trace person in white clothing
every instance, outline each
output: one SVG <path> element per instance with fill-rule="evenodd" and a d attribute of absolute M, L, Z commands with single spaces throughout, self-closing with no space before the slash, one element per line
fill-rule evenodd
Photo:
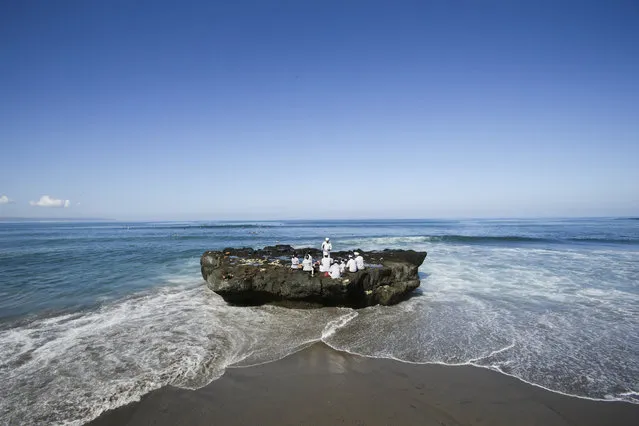
<path fill-rule="evenodd" d="M 294 254 L 291 260 L 291 269 L 299 269 L 300 262 L 299 259 L 295 253 Z"/>
<path fill-rule="evenodd" d="M 321 248 L 323 252 L 323 256 L 324 255 L 328 254 L 330 258 L 330 252 L 332 249 L 332 245 L 330 242 L 330 238 L 329 240 L 328 236 L 322 244 Z"/>
<path fill-rule="evenodd" d="M 349 255 L 349 259 L 347 263 L 346 264 L 347 269 L 348 267 L 349 272 L 357 272 L 357 266 L 355 261 L 352 256 L 353 255 Z"/>
<path fill-rule="evenodd" d="M 341 259 L 340 260 L 339 266 L 340 270 L 340 274 L 343 274 L 345 272 L 346 268 L 346 263 L 344 259 L 343 258 Z"/>
<path fill-rule="evenodd" d="M 363 270 L 364 268 L 364 261 L 363 257 L 358 253 L 360 252 L 354 252 L 356 265 L 358 270 Z"/>
<path fill-rule="evenodd" d="M 312 263 L 313 263 L 311 255 L 307 253 L 305 256 L 303 262 L 302 260 L 303 271 L 309 272 L 313 272 L 313 270 Z"/>
<path fill-rule="evenodd" d="M 340 268 L 338 263 L 336 262 L 331 265 L 329 272 L 332 279 L 336 279 L 341 277 Z"/>
<path fill-rule="evenodd" d="M 329 254 L 325 254 L 323 258 L 321 260 L 319 270 L 321 272 L 329 272 L 329 271 L 331 264 L 331 260 L 328 255 Z"/>

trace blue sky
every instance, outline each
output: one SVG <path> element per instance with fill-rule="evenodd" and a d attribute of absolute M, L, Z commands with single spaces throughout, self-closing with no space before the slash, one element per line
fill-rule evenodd
<path fill-rule="evenodd" d="M 198 2 L 128 1 L 91 2 L 79 1 L 5 1 L 0 4 L 0 207 L 1 216 L 102 217 L 121 219 L 236 219 L 573 216 L 639 215 L 639 4 L 635 1 L 393 1 L 276 1 Z"/>

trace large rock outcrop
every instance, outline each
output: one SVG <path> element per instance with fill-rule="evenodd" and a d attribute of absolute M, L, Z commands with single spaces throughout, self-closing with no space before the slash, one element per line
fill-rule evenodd
<path fill-rule="evenodd" d="M 388 250 L 372 252 L 359 251 L 365 259 L 366 269 L 353 273 L 345 272 L 340 279 L 332 279 L 316 272 L 314 278 L 307 272 L 290 269 L 290 259 L 295 251 L 301 260 L 305 253 L 310 253 L 317 260 L 321 254 L 317 249 L 294 249 L 289 245 L 268 246 L 261 250 L 246 248 L 235 249 L 227 248 L 221 251 L 206 251 L 201 258 L 201 272 L 209 288 L 221 296 L 229 303 L 239 305 L 259 305 L 268 303 L 294 307 L 342 306 L 358 308 L 379 304 L 384 305 L 396 304 L 409 296 L 420 284 L 418 269 L 426 257 L 426 252 L 416 252 L 412 250 Z M 346 252 L 334 252 L 332 258 L 347 257 Z"/>

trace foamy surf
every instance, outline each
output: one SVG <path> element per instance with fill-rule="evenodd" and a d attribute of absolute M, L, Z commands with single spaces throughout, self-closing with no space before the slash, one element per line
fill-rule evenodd
<path fill-rule="evenodd" d="M 570 250 L 523 250 L 519 248 L 442 246 L 421 268 L 427 278 L 422 280 L 421 295 L 397 306 L 359 310 L 359 316 L 325 341 L 336 349 L 363 356 L 385 358 L 414 363 L 433 363 L 449 365 L 472 365 L 491 369 L 558 393 L 590 399 L 637 402 L 631 391 L 638 387 L 639 365 L 635 350 L 639 341 L 638 316 L 639 296 L 627 284 L 636 268 L 637 253 L 591 251 L 588 255 Z M 613 270 L 605 278 L 619 280 L 612 290 L 600 279 L 602 271 Z"/>
<path fill-rule="evenodd" d="M 334 309 L 299 311 L 269 306 L 252 308 L 229 307 L 199 281 L 178 285 L 174 283 L 182 280 L 172 278 L 174 285 L 103 307 L 95 311 L 68 314 L 39 320 L 0 332 L 0 379 L 4 389 L 0 404 L 3 422 L 24 424 L 61 424 L 80 425 L 107 410 L 135 401 L 150 391 L 169 384 L 184 388 L 194 389 L 205 385 L 220 376 L 229 365 L 253 365 L 279 359 L 320 338 L 326 324 L 342 317 L 344 310 Z"/>
<path fill-rule="evenodd" d="M 358 314 L 356 311 L 352 311 L 334 320 L 329 321 L 326 325 L 322 331 L 321 338 L 322 342 L 331 336 L 335 334 L 339 329 L 343 327 L 358 316 Z"/>

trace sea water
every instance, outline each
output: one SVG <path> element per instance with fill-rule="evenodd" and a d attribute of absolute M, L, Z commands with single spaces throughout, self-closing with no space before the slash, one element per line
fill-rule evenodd
<path fill-rule="evenodd" d="M 337 221 L 106 223 L 68 222 L 0 222 L 0 424 L 82 424 L 108 409 L 139 399 L 143 394 L 167 384 L 190 389 L 201 387 L 221 376 L 229 366 L 247 366 L 276 360 L 320 340 L 336 349 L 369 357 L 396 359 L 403 362 L 472 365 L 501 372 L 553 391 L 585 398 L 639 402 L 639 220 L 628 218 L 601 219 Z M 276 307 L 232 307 L 206 288 L 200 273 L 199 258 L 205 250 L 244 246 L 256 248 L 277 244 L 318 247 L 328 235 L 335 250 L 400 248 L 429 251 L 420 271 L 421 285 L 414 297 L 396 306 L 360 309 L 334 308 L 295 310 Z"/>

